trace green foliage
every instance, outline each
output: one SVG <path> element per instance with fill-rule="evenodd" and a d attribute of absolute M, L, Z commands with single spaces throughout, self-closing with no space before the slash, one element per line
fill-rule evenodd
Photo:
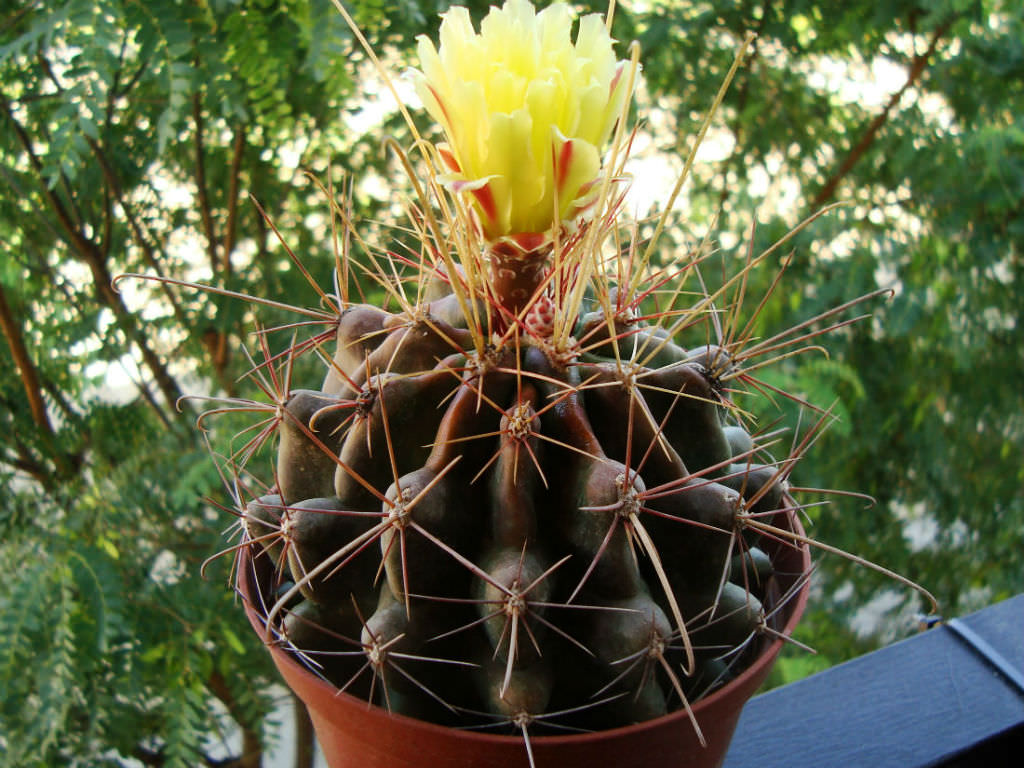
<path fill-rule="evenodd" d="M 351 41 L 329 3 L 133 2 L 8 3 L 0 17 L 0 295 L 6 312 L 0 355 L 0 471 L 2 558 L 11 575 L 0 616 L 4 636 L 0 752 L 11 765 L 118 764 L 131 757 L 196 766 L 210 756 L 220 733 L 241 730 L 259 736 L 268 707 L 269 664 L 226 587 L 228 558 L 203 581 L 199 563 L 223 546 L 224 518 L 199 500 L 222 495 L 221 484 L 189 423 L 191 406 L 174 407 L 188 377 L 238 391 L 240 304 L 174 288 L 130 284 L 123 295 L 111 291 L 111 279 L 120 272 L 158 272 L 239 290 L 261 284 L 273 295 L 297 293 L 305 279 L 280 268 L 281 249 L 246 194 L 283 210 L 292 248 L 323 257 L 331 248 L 295 224 L 325 204 L 296 181 L 300 161 L 284 162 L 278 149 L 311 138 L 310 157 L 331 158 L 315 134 L 335 116 L 352 83 Z"/>
<path fill-rule="evenodd" d="M 203 580 L 198 564 L 219 546 L 220 514 L 202 504 L 198 489 L 214 485 L 207 454 L 172 442 L 159 445 L 133 446 L 117 468 L 94 464 L 92 481 L 65 485 L 59 498 L 41 499 L 22 492 L 11 497 L 3 522 L 3 567 L 10 576 L 0 604 L 0 678 L 5 681 L 0 723 L 8 766 L 119 765 L 123 759 L 148 750 L 169 765 L 192 766 L 203 762 L 212 738 L 231 730 L 223 712 L 226 705 L 234 720 L 258 731 L 270 708 L 270 666 L 257 638 L 245 628 L 221 566 Z M 219 679 L 231 680 L 229 697 L 214 697 Z M 244 682 L 236 678 L 241 665 L 250 670 Z M 180 484 L 181 477 L 194 478 L 193 484 Z"/>
<path fill-rule="evenodd" d="M 221 579 L 203 583 L 195 570 L 219 546 L 218 523 L 205 522 L 198 496 L 220 496 L 217 477 L 204 477 L 190 426 L 172 403 L 198 379 L 220 392 L 237 392 L 246 311 L 238 302 L 173 287 L 121 283 L 124 295 L 107 290 L 114 273 L 155 271 L 308 306 L 317 300 L 246 196 L 258 198 L 321 284 L 326 284 L 332 246 L 322 224 L 325 203 L 299 169 L 394 176 L 379 147 L 381 129 L 408 140 L 393 116 L 365 137 L 349 128 L 361 95 L 364 60 L 328 0 L 153 2 L 13 0 L 0 15 L 0 289 L 14 321 L 0 345 L 0 514 L 8 587 L 0 592 L 0 752 L 44 765 L 103 764 L 149 748 L 191 763 L 218 726 L 209 680 L 218 669 L 255 723 L 267 669 Z M 786 361 L 785 381 L 843 416 L 801 465 L 798 484 L 867 491 L 878 504 L 838 499 L 813 513 L 815 535 L 903 572 L 933 590 L 951 615 L 1024 589 L 1017 561 L 1024 529 L 1024 372 L 1019 342 L 1024 226 L 1024 9 L 1006 0 L 826 4 L 811 0 L 693 3 L 664 1 L 617 7 L 615 37 L 640 40 L 649 99 L 638 111 L 661 110 L 654 145 L 674 156 L 684 155 L 744 33 L 758 32 L 753 54 L 727 95 L 712 137 L 723 140 L 727 159 L 695 167 L 677 247 L 690 246 L 712 223 L 726 260 L 741 252 L 756 217 L 755 252 L 829 201 L 845 202 L 794 240 L 780 300 L 758 320 L 765 333 L 882 284 L 897 290 L 868 320 L 834 338 L 828 362 L 809 354 Z M 800 636 L 837 662 L 871 645 L 848 628 L 857 607 L 890 583 L 830 556 L 822 558 L 822 591 Z M 362 2 L 351 4 L 375 44 L 393 53 L 399 70 L 417 33 L 434 29 L 445 2 Z M 393 201 L 359 191 L 355 202 L 365 221 L 394 217 Z M 173 586 L 150 579 L 153 562 L 166 549 L 186 570 Z M 97 395 L 123 365 L 127 391 L 117 405 Z M 917 513 L 936 523 L 935 537 L 915 544 L 907 534 Z M 893 76 L 870 90 L 848 91 L 868 79 L 872 62 L 886 62 Z M 37 378 L 32 386 L 12 350 L 12 332 L 22 341 Z M 914 631 L 898 610 L 885 619 L 888 636 Z M 855 593 L 843 602 L 830 596 L 849 581 Z M 387 230 L 366 224 L 367 236 L 386 240 Z M 32 404 L 45 403 L 48 424 Z M 238 685 L 256 667 L 253 684 Z"/>

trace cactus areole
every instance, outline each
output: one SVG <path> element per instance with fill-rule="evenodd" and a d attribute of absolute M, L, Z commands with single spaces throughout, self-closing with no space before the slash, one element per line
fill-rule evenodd
<path fill-rule="evenodd" d="M 464 8 L 445 14 L 438 46 L 421 39 L 417 92 L 446 139 L 436 144 L 420 141 L 429 178 L 413 217 L 423 250 L 403 273 L 369 251 L 389 298 L 366 305 L 349 301 L 341 258 L 328 332 L 336 346 L 325 352 L 326 334 L 268 357 L 253 372 L 276 397 L 271 415 L 227 461 L 244 526 L 238 577 L 252 617 L 290 681 L 298 674 L 330 694 L 313 707 L 315 723 L 351 719 L 367 753 L 332 758 L 336 765 L 567 765 L 568 753 L 546 751 L 545 744 L 593 743 L 590 731 L 621 735 L 651 722 L 668 722 L 668 730 L 641 738 L 675 755 L 673 744 L 727 739 L 737 716 L 699 708 L 735 686 L 746 698 L 774 654 L 803 607 L 809 559 L 786 479 L 808 440 L 780 459 L 771 435 L 759 434 L 734 395 L 761 391 L 750 361 L 788 351 L 784 338 L 753 341 L 739 318 L 745 271 L 714 293 L 686 285 L 702 255 L 664 267 L 630 237 L 620 215 L 626 186 L 624 121 L 638 66 L 616 59 L 604 19 L 587 15 L 576 27 L 569 7 L 558 3 L 538 12 L 525 0 L 509 0 L 474 29 Z M 484 731 L 464 738 L 489 746 L 479 758 L 408 754 L 422 736 L 455 730 Z M 313 350 L 325 361 L 322 380 L 292 389 L 292 359 Z M 276 466 L 260 474 L 258 445 L 276 434 Z M 374 728 L 418 720 L 414 737 L 384 736 Z M 650 764 L 643 747 L 626 746 L 620 765 Z M 351 695 L 365 702 L 339 717 L 322 709 L 352 706 Z M 590 764 L 600 764 L 601 747 L 588 747 Z M 707 748 L 713 763 L 723 756 L 722 745 Z"/>

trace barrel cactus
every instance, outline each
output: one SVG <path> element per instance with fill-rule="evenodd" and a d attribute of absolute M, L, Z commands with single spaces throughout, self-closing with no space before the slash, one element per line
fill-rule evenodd
<path fill-rule="evenodd" d="M 629 137 L 624 125 L 637 65 L 616 59 L 604 19 L 585 16 L 572 40 L 572 13 L 559 3 L 538 13 L 524 0 L 509 0 L 475 31 L 464 9 L 448 11 L 438 46 L 421 40 L 417 92 L 444 132 L 444 143 L 417 142 L 427 168 L 411 218 L 420 251 L 400 256 L 366 249 L 365 269 L 382 287 L 385 298 L 371 304 L 348 300 L 348 250 L 341 256 L 333 293 L 320 291 L 327 332 L 267 356 L 253 371 L 272 398 L 268 415 L 224 461 L 236 495 L 244 545 L 274 563 L 274 578 L 263 594 L 267 641 L 289 649 L 338 689 L 410 716 L 450 725 L 603 729 L 642 721 L 688 705 L 739 672 L 774 628 L 771 613 L 782 602 L 762 540 L 784 547 L 799 537 L 777 527 L 782 511 L 793 507 L 787 478 L 810 438 L 779 452 L 776 435 L 757 432 L 736 394 L 773 396 L 758 380 L 755 369 L 808 343 L 810 324 L 756 343 L 739 318 L 748 272 L 771 257 L 746 258 L 735 276 L 710 292 L 699 275 L 706 251 L 655 262 L 655 237 L 641 243 L 621 213 L 628 180 L 622 169 Z M 322 378 L 293 390 L 292 362 L 301 353 L 323 360 Z M 271 468 L 259 449 L 273 434 L 276 457 Z M 335 211 L 358 245 L 358 229 L 339 205 Z"/>

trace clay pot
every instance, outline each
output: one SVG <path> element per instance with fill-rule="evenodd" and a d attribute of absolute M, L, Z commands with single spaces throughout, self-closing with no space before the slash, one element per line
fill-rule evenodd
<path fill-rule="evenodd" d="M 390 713 L 353 696 L 342 693 L 310 671 L 281 647 L 269 646 L 276 665 L 289 686 L 307 706 L 323 753 L 332 768 L 529 768 L 530 762 L 522 737 L 513 735 L 498 735 L 448 728 Z M 577 768 L 610 765 L 620 768 L 647 768 L 653 764 L 692 768 L 721 765 L 743 706 L 765 680 L 784 641 L 777 639 L 765 644 L 759 657 L 733 680 L 696 703 L 692 709 L 707 741 L 707 747 L 700 746 L 686 711 L 681 710 L 635 725 L 579 735 L 531 736 L 530 743 L 536 768 Z M 268 582 L 272 573 L 266 556 L 253 561 L 253 552 L 244 547 L 238 565 L 238 586 L 254 629 L 263 637 L 265 629 L 259 586 Z M 778 594 L 783 594 L 811 569 L 809 547 L 778 546 L 771 552 L 779 588 Z M 785 635 L 791 634 L 805 608 L 810 583 L 806 580 L 775 616 L 775 627 Z M 795 511 L 791 508 L 774 522 L 802 535 L 804 531 Z M 764 607 L 768 613 L 772 607 L 769 600 Z"/>

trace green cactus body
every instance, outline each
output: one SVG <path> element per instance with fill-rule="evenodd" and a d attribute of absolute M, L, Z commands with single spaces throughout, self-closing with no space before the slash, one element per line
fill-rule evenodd
<path fill-rule="evenodd" d="M 590 337 L 586 351 L 558 352 L 535 332 L 546 320 L 481 351 L 456 303 L 436 293 L 428 308 L 444 308 L 445 319 L 353 305 L 341 314 L 336 351 L 320 392 L 297 390 L 287 399 L 277 455 L 278 490 L 248 504 L 247 529 L 275 560 L 283 590 L 297 584 L 299 594 L 282 607 L 282 638 L 310 658 L 325 657 L 320 671 L 341 688 L 416 717 L 452 725 L 481 712 L 512 722 L 563 709 L 573 727 L 612 727 L 659 716 L 726 679 L 743 665 L 744 651 L 766 621 L 760 598 L 772 576 L 768 558 L 744 554 L 741 519 L 753 502 L 760 513 L 784 506 L 782 477 L 774 466 L 750 463 L 759 446 L 733 418 L 716 378 L 733 366 L 725 350 L 711 346 L 688 352 L 660 328 L 635 327 L 629 318 L 610 324 L 599 309 L 588 313 L 574 328 Z"/>

